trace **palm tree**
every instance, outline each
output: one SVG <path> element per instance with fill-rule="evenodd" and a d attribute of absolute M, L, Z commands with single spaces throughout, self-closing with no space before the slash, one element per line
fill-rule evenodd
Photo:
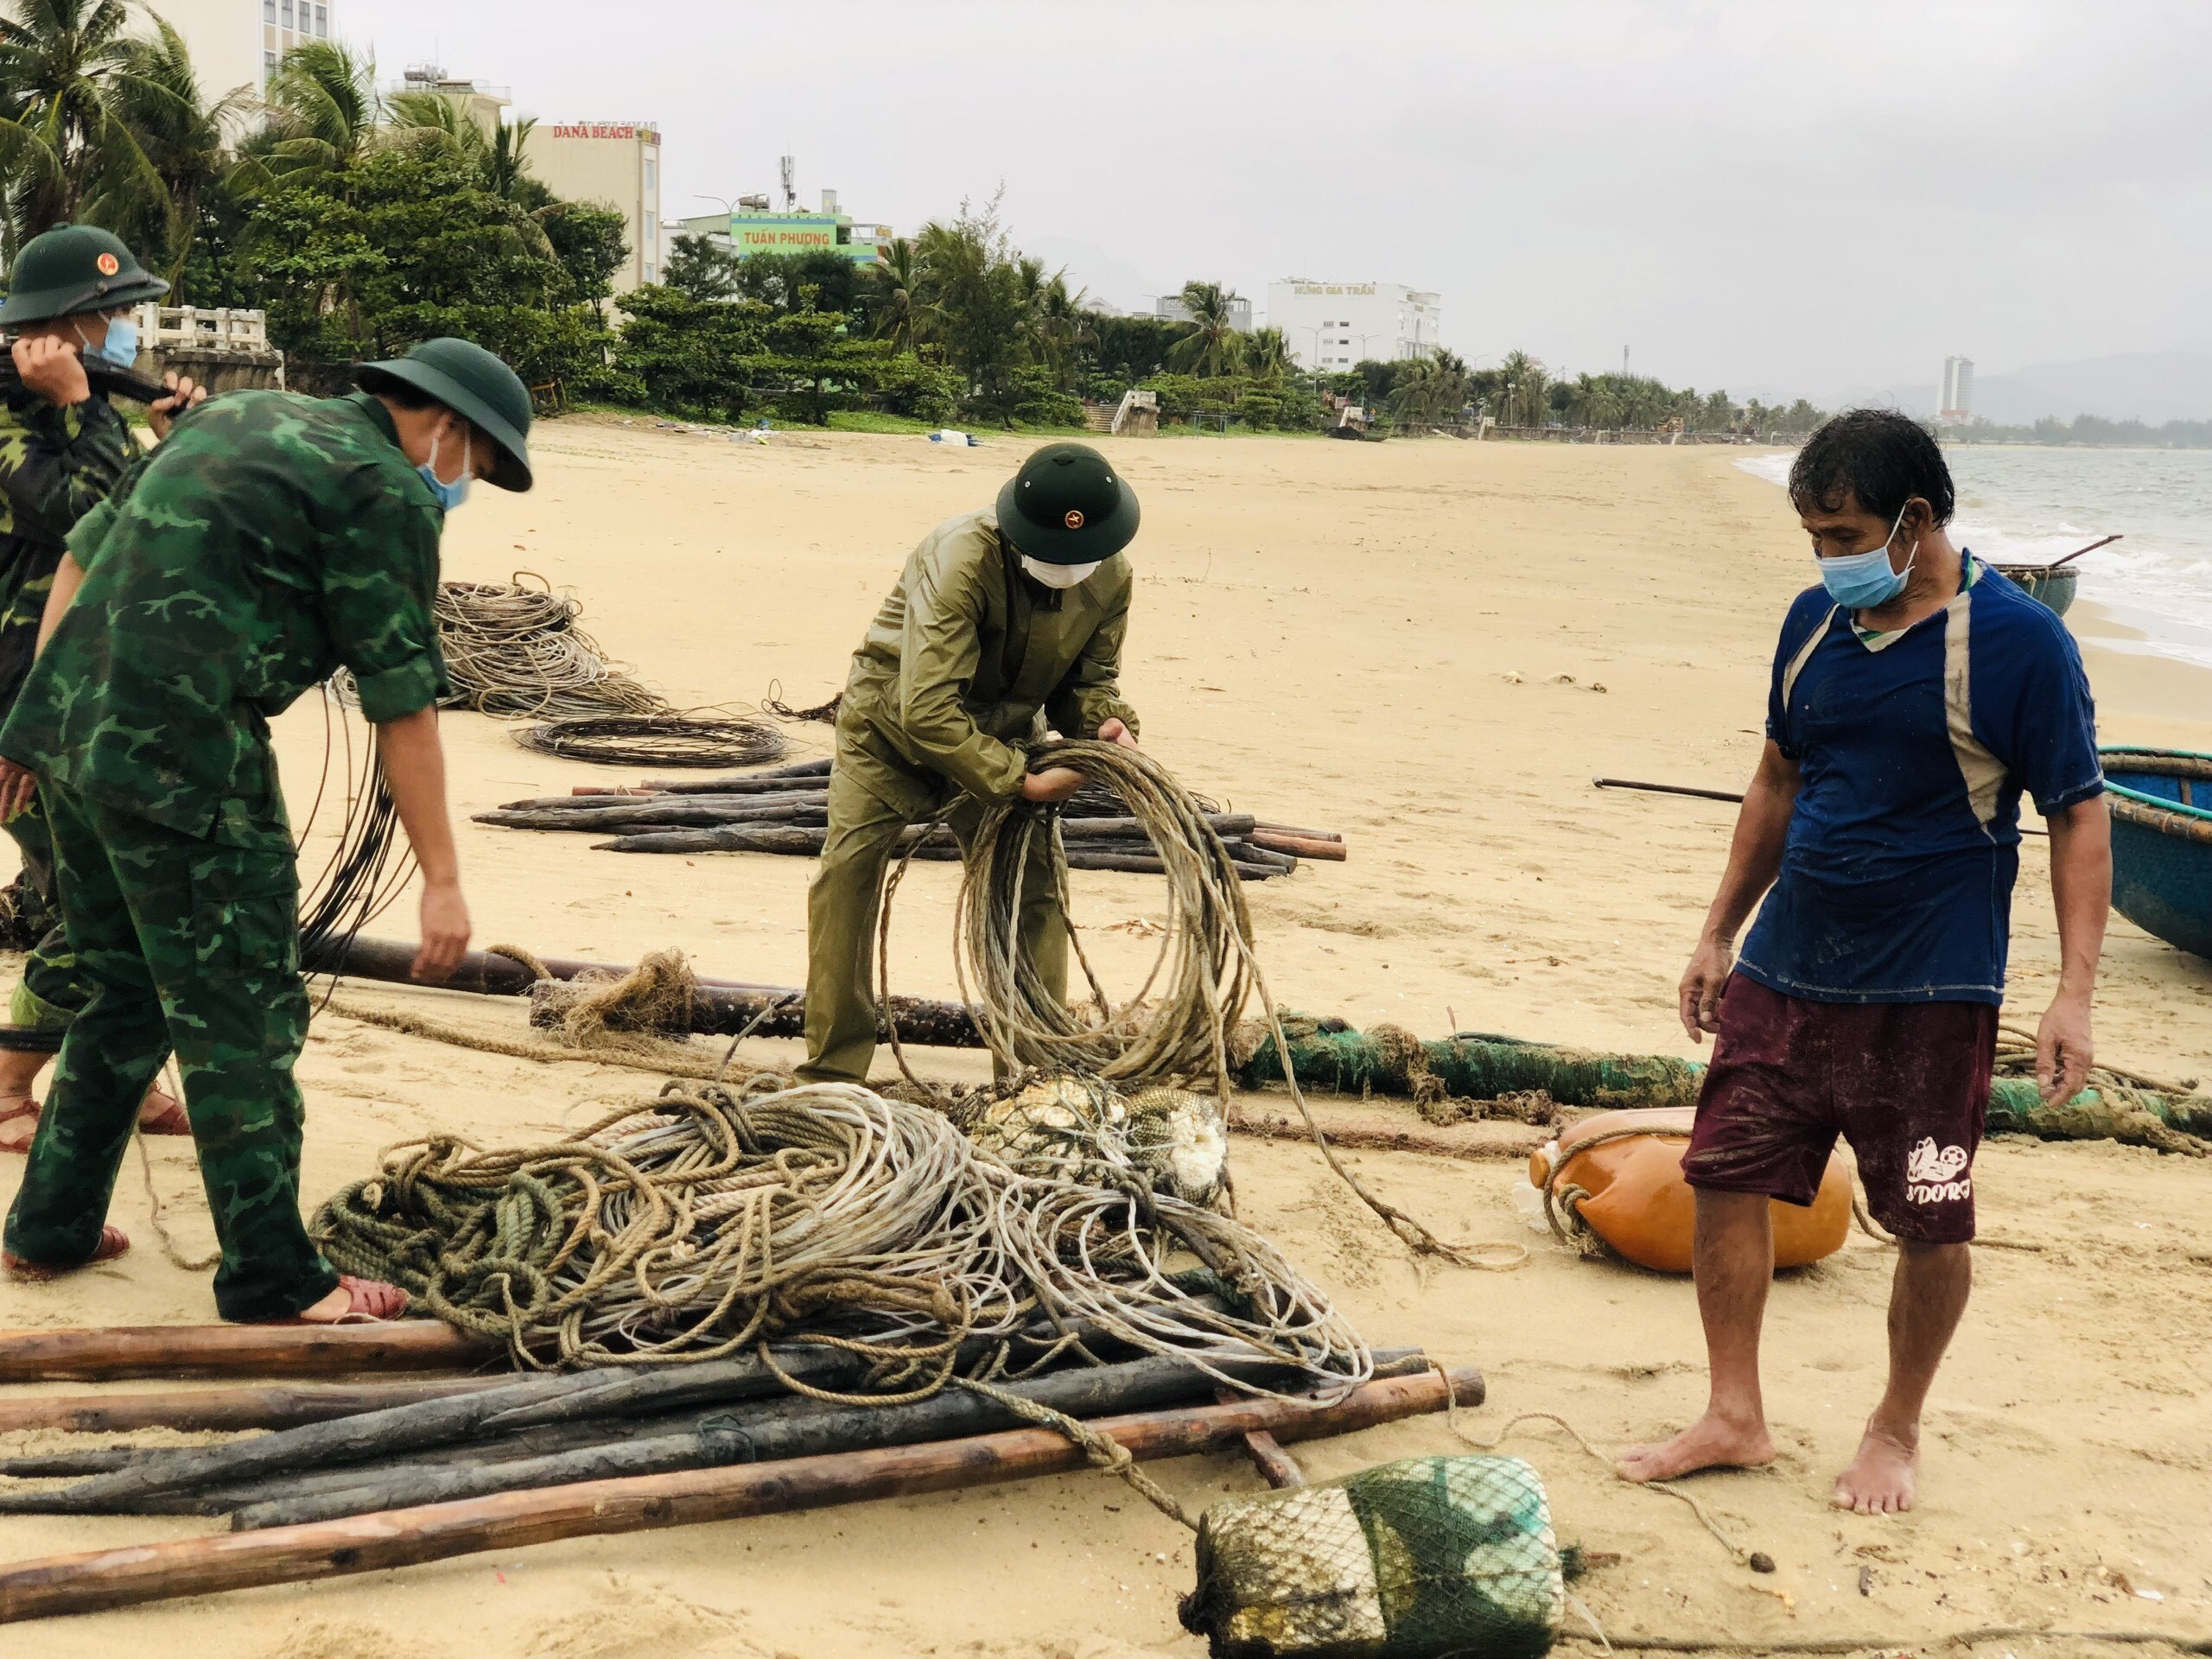
<path fill-rule="evenodd" d="M 1179 296 L 1191 329 L 1168 350 L 1169 365 L 1182 372 L 1205 376 L 1236 374 L 1243 360 L 1245 340 L 1232 323 L 1233 307 L 1239 296 L 1219 283 L 1187 281 Z"/>
<path fill-rule="evenodd" d="M 1033 324 L 1040 358 L 1053 372 L 1061 386 L 1070 385 L 1085 349 L 1097 343 L 1083 303 L 1086 292 L 1071 292 L 1064 269 L 1047 278 L 1033 292 Z"/>
<path fill-rule="evenodd" d="M 168 206 L 162 179 L 118 105 L 126 92 L 159 100 L 164 90 L 141 81 L 126 29 L 131 17 L 128 0 L 13 0 L 0 19 L 0 188 L 5 188 L 10 238 L 15 245 L 55 226 L 79 220 L 96 197 L 111 218 Z"/>
<path fill-rule="evenodd" d="M 166 188 L 166 212 L 149 201 L 118 202 L 111 216 L 103 199 L 88 209 L 93 219 L 131 217 L 134 245 L 162 251 L 156 264 L 175 289 L 181 282 L 199 230 L 202 205 L 224 187 L 235 165 L 227 146 L 228 130 L 242 123 L 254 102 L 246 88 L 235 89 L 211 105 L 205 105 L 188 48 L 174 27 L 157 17 L 156 37 L 126 41 L 128 73 L 115 88 L 114 110 L 132 132 Z"/>
<path fill-rule="evenodd" d="M 924 271 L 915 245 L 909 238 L 896 238 L 884 246 L 879 262 L 868 269 L 867 280 L 870 286 L 874 334 L 889 340 L 895 352 L 910 352 L 915 348 L 924 308 L 919 292 Z"/>
<path fill-rule="evenodd" d="M 266 96 L 267 125 L 249 147 L 270 175 L 279 176 L 296 172 L 336 173 L 350 168 L 377 141 L 384 106 L 376 89 L 374 57 L 358 56 L 340 42 L 315 40 L 288 51 L 270 79 Z"/>
<path fill-rule="evenodd" d="M 1288 343 L 1282 329 L 1272 327 L 1262 327 L 1255 329 L 1244 340 L 1244 365 L 1247 372 L 1254 376 L 1264 378 L 1278 376 L 1287 372 L 1290 361 Z"/>

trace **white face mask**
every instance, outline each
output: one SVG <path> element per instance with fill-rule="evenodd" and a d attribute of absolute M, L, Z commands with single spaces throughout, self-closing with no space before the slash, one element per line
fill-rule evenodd
<path fill-rule="evenodd" d="M 1032 577 L 1047 587 L 1058 589 L 1071 588 L 1082 583 L 1103 566 L 1103 561 L 1076 565 L 1049 564 L 1024 555 L 1020 561 L 1023 569 Z"/>

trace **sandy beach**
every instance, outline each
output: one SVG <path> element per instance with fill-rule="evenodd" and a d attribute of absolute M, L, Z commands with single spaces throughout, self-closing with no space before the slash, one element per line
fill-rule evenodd
<path fill-rule="evenodd" d="M 1280 1003 L 1438 1036 L 1462 1027 L 1617 1050 L 1694 1055 L 1675 1016 L 1674 988 L 1723 862 L 1732 807 L 1591 788 L 1596 773 L 1740 790 L 1758 755 L 1774 629 L 1810 570 L 1786 497 L 1720 449 L 1237 438 L 1108 443 L 1145 509 L 1126 683 L 1150 748 L 1192 787 L 1245 810 L 1343 832 L 1351 859 L 1251 890 L 1266 972 Z M 1777 1465 L 1689 1484 L 1724 1533 L 1779 1564 L 1770 1577 L 1741 1568 L 1675 1498 L 1623 1485 L 1554 1426 L 1525 1425 L 1506 1446 L 1543 1472 L 1560 1535 L 1603 1560 L 1573 1589 L 1611 1634 L 1904 1643 L 1993 1624 L 2212 1634 L 2211 1226 L 2206 1163 L 2116 1146 L 2003 1141 L 1982 1157 L 1977 1296 L 1932 1401 L 1923 1505 L 1903 1519 L 1835 1516 L 1825 1497 L 1879 1389 L 1890 1253 L 1866 1238 L 1775 1286 L 1765 1351 Z M 956 1496 L 608 1539 L 10 1630 L 10 1659 L 154 1650 L 167 1659 L 634 1659 L 1195 1656 L 1174 1616 L 1192 1575 L 1189 1537 L 1107 1478 L 1083 1474 Z M 535 494 L 479 491 L 448 532 L 447 575 L 494 582 L 528 569 L 577 591 L 592 634 L 678 705 L 824 701 L 906 551 L 935 523 L 988 501 L 1027 445 L 950 450 L 910 437 L 779 434 L 766 446 L 581 416 L 543 428 Z M 1361 1177 L 1448 1237 L 1527 1244 L 1520 1271 L 1421 1270 L 1305 1147 L 1239 1138 L 1231 1147 L 1243 1212 L 1336 1296 L 1375 1344 L 1409 1343 L 1488 1372 L 1491 1399 L 1462 1425 L 1487 1439 L 1522 1412 L 1554 1412 L 1607 1452 L 1686 1423 L 1703 1402 L 1702 1349 L 1690 1284 L 1579 1258 L 1527 1228 L 1510 1203 L 1517 1164 L 1358 1154 Z M 779 984 L 804 976 L 806 861 L 756 856 L 626 857 L 589 850 L 591 839 L 461 826 L 478 942 L 621 963 L 676 946 L 706 973 Z M 304 1189 L 312 1202 L 370 1170 L 381 1147 L 439 1128 L 489 1143 L 543 1136 L 596 1100 L 650 1093 L 650 1077 L 595 1065 L 536 1065 L 404 1036 L 331 1014 L 319 1020 L 300 1071 L 310 1100 Z M 2212 968 L 2113 918 L 2097 1014 L 2101 1052 L 2163 1076 L 2212 1077 Z M 0 1286 L 0 1327 L 211 1319 L 207 1281 L 163 1259 L 134 1154 L 113 1209 L 138 1246 L 124 1260 L 54 1287 Z M 2109 625 L 2086 602 L 2077 613 L 2107 741 L 2212 749 L 2212 675 L 2112 648 Z M 532 755 L 492 720 L 447 718 L 456 813 L 636 776 Z M 900 891 L 891 970 L 899 990 L 950 996 L 951 868 L 918 865 Z M 2007 1020 L 2032 1026 L 2057 977 L 2044 842 L 2023 848 Z M 1113 925 L 1160 912 L 1147 877 L 1078 876 L 1076 914 L 1110 980 L 1140 971 L 1150 948 Z M 186 1535 L 211 1523 L 167 1520 L 0 1519 L 0 1560 Z M 1315 1477 L 1459 1444 L 1437 1418 L 1302 1448 Z M 348 996 L 519 1037 L 520 1006 L 382 987 Z M 154 1141 L 153 1176 L 188 1252 L 212 1237 L 186 1145 Z M 324 760 L 324 712 L 309 702 L 279 722 L 288 790 L 302 816 Z M 1226 1457 L 1154 1466 L 1191 1508 L 1261 1483 Z M 1974 1651 L 2054 1656 L 2105 1649 L 2008 1639 Z M 976 1057 L 932 1054 L 939 1076 L 982 1076 Z M 412 938 L 411 903 L 372 931 Z M 15 1434 L 5 1449 L 51 1449 L 60 1437 Z"/>

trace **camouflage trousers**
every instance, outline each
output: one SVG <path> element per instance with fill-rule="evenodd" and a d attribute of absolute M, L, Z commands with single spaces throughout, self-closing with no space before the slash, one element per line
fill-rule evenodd
<path fill-rule="evenodd" d="M 30 1262 L 57 1266 L 86 1262 L 94 1253 L 143 1093 L 174 1051 L 222 1258 L 214 1280 L 218 1310 L 226 1320 L 286 1319 L 334 1290 L 339 1278 L 307 1236 L 297 1198 L 304 1109 L 293 1071 L 307 1033 L 309 1008 L 298 961 L 297 870 L 288 837 L 274 826 L 269 840 L 247 849 L 188 836 L 48 783 L 41 790 L 51 829 L 66 932 L 90 995 L 70 1027 L 4 1234 L 8 1249 Z"/>
<path fill-rule="evenodd" d="M 59 918 L 50 829 L 40 799 L 35 794 L 28 806 L 4 823 L 7 833 L 17 843 L 25 883 L 51 919 L 31 948 L 6 1015 L 10 1023 L 37 1032 L 63 1032 L 89 997 Z"/>

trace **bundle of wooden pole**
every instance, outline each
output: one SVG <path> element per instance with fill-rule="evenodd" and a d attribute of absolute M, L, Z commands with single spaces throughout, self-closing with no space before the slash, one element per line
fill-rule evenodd
<path fill-rule="evenodd" d="M 733 1391 L 726 1411 L 649 1416 L 652 1388 L 688 1389 L 696 1408 L 702 1368 L 626 1376 L 613 1385 L 586 1376 L 525 1379 L 373 1412 L 215 1446 L 111 1449 L 92 1479 L 49 1493 L 46 1508 L 76 1513 L 187 1510 L 232 1481 L 233 1532 L 0 1565 L 0 1623 L 395 1567 L 582 1535 L 614 1534 L 997 1484 L 1081 1468 L 1094 1454 L 1061 1429 L 1010 1426 L 1039 1408 L 1082 1421 L 1091 1445 L 1110 1442 L 1137 1461 L 1241 1448 L 1274 1484 L 1296 1484 L 1303 1478 L 1280 1444 L 1343 1433 L 1484 1399 L 1483 1377 L 1471 1369 L 1442 1373 L 1414 1351 L 1402 1351 L 1389 1375 L 1326 1398 L 1217 1398 L 1211 1380 L 1156 1358 L 1051 1374 L 999 1389 L 1024 1403 L 964 1390 L 907 1404 L 859 1408 L 794 1397 L 767 1402 Z M 609 1406 L 586 1440 L 585 1402 Z M 373 1464 L 397 1448 L 409 1454 L 405 1465 Z M 256 1481 L 269 1497 L 241 1505 Z M 182 1348 L 193 1347 L 188 1326 L 172 1334 Z M 0 1370 L 12 1338 L 0 1335 Z"/>
<path fill-rule="evenodd" d="M 519 800 L 476 817 L 476 822 L 504 828 L 610 834 L 595 849 L 632 853 L 753 852 L 818 856 L 827 838 L 829 761 L 817 761 L 712 779 L 658 779 L 628 790 L 582 789 L 571 795 Z M 1138 823 L 1109 791 L 1088 787 L 1062 809 L 1060 828 L 1071 868 L 1162 874 L 1165 868 Z M 1248 813 L 1207 813 L 1207 823 L 1228 847 L 1242 880 L 1259 880 L 1288 873 L 1303 859 L 1343 861 L 1347 855 L 1340 835 L 1267 823 Z M 907 832 L 901 847 L 919 860 L 954 860 L 960 853 L 949 830 L 918 825 Z"/>

